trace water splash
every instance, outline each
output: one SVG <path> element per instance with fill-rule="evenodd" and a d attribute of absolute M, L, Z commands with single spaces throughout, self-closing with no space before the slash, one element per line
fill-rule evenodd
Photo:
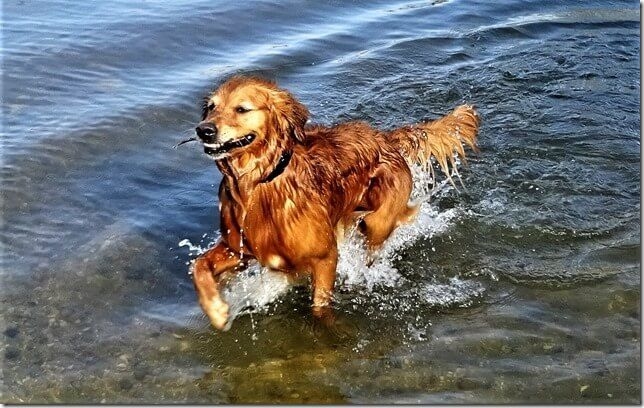
<path fill-rule="evenodd" d="M 206 251 L 207 249 L 208 248 L 203 248 L 199 245 L 192 244 L 192 242 L 188 239 L 182 239 L 178 244 L 179 247 L 182 247 L 186 246 L 191 253 L 190 255 L 200 254 Z"/>
<path fill-rule="evenodd" d="M 218 238 L 218 234 L 213 238 L 206 243 L 204 243 L 209 234 L 204 234 L 198 244 L 193 244 L 190 240 L 186 238 L 178 242 L 178 247 L 187 247 L 188 251 L 188 255 L 195 258 L 200 255 L 204 253 L 209 249 L 217 242 Z M 186 261 L 186 265 L 190 265 L 192 263 L 192 259 L 188 261 Z"/>
<path fill-rule="evenodd" d="M 368 255 L 365 246 L 363 237 L 354 229 L 343 243 L 339 246 L 338 281 L 343 287 L 362 286 L 371 291 L 377 286 L 384 286 L 391 287 L 399 285 L 404 279 L 392 264 L 401 257 L 398 252 L 410 246 L 419 239 L 429 238 L 446 230 L 458 214 L 457 210 L 451 209 L 440 213 L 428 203 L 424 202 L 421 206 L 416 220 L 412 224 L 403 225 L 396 229 L 384 245 L 371 265 L 367 266 Z"/>
<path fill-rule="evenodd" d="M 363 236 L 353 229 L 339 247 L 339 254 L 337 283 L 349 289 L 356 286 L 366 287 L 370 292 L 377 286 L 393 287 L 402 283 L 404 279 L 393 265 L 395 261 L 400 259 L 399 252 L 412 245 L 420 239 L 427 239 L 448 229 L 458 215 L 458 210 L 452 209 L 440 212 L 429 202 L 430 198 L 443 194 L 454 188 L 447 178 L 438 183 L 433 172 L 430 167 L 412 165 L 413 185 L 411 200 L 420 204 L 419 212 L 414 222 L 399 226 L 387 240 L 372 264 L 367 266 L 368 257 Z"/>
<path fill-rule="evenodd" d="M 457 277 L 452 277 L 447 284 L 435 283 L 426 284 L 421 287 L 419 291 L 422 300 L 430 307 L 438 307 L 442 308 L 449 307 L 467 307 L 472 305 L 476 300 L 482 296 L 485 290 L 484 286 L 480 282 L 469 280 L 463 280 Z"/>
<path fill-rule="evenodd" d="M 235 275 L 227 281 L 221 291 L 222 296 L 229 305 L 229 313 L 230 317 L 224 331 L 229 328 L 236 316 L 259 311 L 264 311 L 267 307 L 281 296 L 290 290 L 291 286 L 287 275 L 283 273 L 272 271 L 270 269 L 263 267 L 256 261 L 250 261 L 249 266 Z"/>

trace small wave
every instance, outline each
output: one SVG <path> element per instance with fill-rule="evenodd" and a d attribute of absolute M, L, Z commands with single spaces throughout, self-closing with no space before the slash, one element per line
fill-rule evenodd
<path fill-rule="evenodd" d="M 463 280 L 457 277 L 451 277 L 448 284 L 433 283 L 424 285 L 420 290 L 421 299 L 425 301 L 430 307 L 438 307 L 442 308 L 449 307 L 466 307 L 471 306 L 476 299 L 481 297 L 485 291 L 485 287 L 480 282 L 469 280 Z"/>
<path fill-rule="evenodd" d="M 511 28 L 524 27 L 532 25 L 549 24 L 610 24 L 639 22 L 639 15 L 635 9 L 601 9 L 594 8 L 590 9 L 577 9 L 555 13 L 538 13 L 508 18 L 504 21 L 490 25 L 478 27 L 468 34 L 479 33 L 494 30 Z"/>
<path fill-rule="evenodd" d="M 623 273 L 628 270 L 637 270 L 637 266 L 616 268 L 613 266 L 596 265 L 588 266 L 582 265 L 562 266 L 558 260 L 552 261 L 548 260 L 544 260 L 530 265 L 525 265 L 521 268 L 514 268 L 504 272 L 503 276 L 513 283 L 522 286 L 553 289 L 567 289 L 584 285 L 592 284 L 609 279 Z"/>

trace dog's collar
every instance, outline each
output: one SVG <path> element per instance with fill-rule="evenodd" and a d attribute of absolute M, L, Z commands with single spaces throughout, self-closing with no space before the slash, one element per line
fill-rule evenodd
<path fill-rule="evenodd" d="M 291 159 L 292 155 L 292 151 L 289 150 L 282 153 L 279 159 L 277 164 L 270 174 L 260 181 L 262 183 L 266 183 L 270 182 L 276 178 L 281 174 L 282 174 L 285 169 L 289 163 Z"/>

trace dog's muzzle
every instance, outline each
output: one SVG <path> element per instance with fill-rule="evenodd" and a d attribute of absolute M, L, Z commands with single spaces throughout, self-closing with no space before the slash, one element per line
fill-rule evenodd
<path fill-rule="evenodd" d="M 213 156 L 217 156 L 228 152 L 236 148 L 240 148 L 249 145 L 255 138 L 255 134 L 249 134 L 239 139 L 228 141 L 224 143 L 204 143 L 204 152 L 209 155 Z"/>
<path fill-rule="evenodd" d="M 215 124 L 208 122 L 202 122 L 195 129 L 198 137 L 205 143 L 212 143 L 216 142 L 216 137 L 218 132 Z"/>
<path fill-rule="evenodd" d="M 252 133 L 248 134 L 241 138 L 224 142 L 223 143 L 218 141 L 218 130 L 215 124 L 210 122 L 202 122 L 195 129 L 198 137 L 203 143 L 205 153 L 212 156 L 217 156 L 228 152 L 233 149 L 243 147 L 249 145 L 255 138 L 255 134 Z"/>

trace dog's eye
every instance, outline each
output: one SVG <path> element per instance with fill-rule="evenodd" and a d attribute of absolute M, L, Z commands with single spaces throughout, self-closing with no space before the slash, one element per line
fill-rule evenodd
<path fill-rule="evenodd" d="M 248 109 L 242 106 L 239 106 L 234 110 L 238 113 L 245 113 L 250 111 L 250 109 Z"/>
<path fill-rule="evenodd" d="M 207 109 L 210 111 L 214 110 L 215 108 L 215 104 L 213 103 L 211 103 L 207 105 Z"/>

